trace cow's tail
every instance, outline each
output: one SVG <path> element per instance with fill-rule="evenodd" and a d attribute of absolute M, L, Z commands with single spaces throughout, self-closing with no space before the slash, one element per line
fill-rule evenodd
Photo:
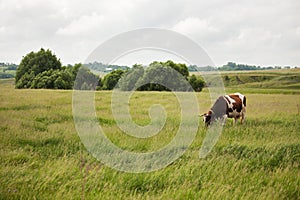
<path fill-rule="evenodd" d="M 243 104 L 245 108 L 246 106 L 246 96 L 244 96 L 243 99 Z"/>

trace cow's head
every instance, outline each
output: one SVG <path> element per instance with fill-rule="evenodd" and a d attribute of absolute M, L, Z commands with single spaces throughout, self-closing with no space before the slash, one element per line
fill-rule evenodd
<path fill-rule="evenodd" d="M 211 123 L 212 119 L 211 121 L 212 115 L 212 111 L 207 112 L 209 113 L 205 113 L 201 115 L 199 115 L 203 117 L 203 121 L 204 121 L 206 127 L 208 127 Z"/>

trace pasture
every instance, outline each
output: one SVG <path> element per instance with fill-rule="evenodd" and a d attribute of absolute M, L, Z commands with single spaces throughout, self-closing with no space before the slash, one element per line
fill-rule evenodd
<path fill-rule="evenodd" d="M 166 168 L 153 172 L 136 174 L 117 171 L 103 165 L 89 154 L 81 142 L 74 125 L 72 113 L 72 91 L 56 90 L 14 90 L 13 80 L 0 80 L 0 199 L 300 199 L 300 94 L 293 87 L 288 93 L 280 88 L 276 88 L 269 91 L 265 88 L 251 88 L 243 87 L 241 92 L 247 96 L 247 109 L 246 124 L 232 127 L 232 120 L 228 120 L 220 138 L 210 154 L 204 160 L 198 157 L 199 152 L 206 130 L 201 122 L 196 137 L 192 144 L 182 156 Z M 159 134 L 147 139 L 137 139 L 122 133 L 113 118 L 110 105 L 111 91 L 97 91 L 95 95 L 97 118 L 107 136 L 113 143 L 127 150 L 138 152 L 146 152 L 158 149 L 169 143 L 174 136 L 180 123 L 180 109 L 174 95 L 169 92 L 135 92 L 130 101 L 130 110 L 133 120 L 140 125 L 145 125 L 149 123 L 148 108 L 154 104 L 162 104 L 168 113 L 166 125 Z M 209 109 L 211 104 L 208 91 L 205 90 L 197 95 L 201 112 L 205 112 Z M 231 92 L 236 91 L 233 86 L 227 89 Z"/>

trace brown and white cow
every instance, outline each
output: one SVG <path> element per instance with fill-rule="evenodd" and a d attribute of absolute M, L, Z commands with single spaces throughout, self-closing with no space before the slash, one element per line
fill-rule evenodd
<path fill-rule="evenodd" d="M 237 119 L 241 118 L 241 123 L 243 123 L 245 119 L 246 109 L 246 97 L 243 95 L 239 93 L 235 93 L 233 94 L 225 95 L 218 98 L 210 110 L 202 115 L 200 116 L 203 116 L 206 127 L 210 125 L 215 121 L 219 119 L 224 120 L 228 118 L 234 118 L 234 124 L 236 124 Z"/>

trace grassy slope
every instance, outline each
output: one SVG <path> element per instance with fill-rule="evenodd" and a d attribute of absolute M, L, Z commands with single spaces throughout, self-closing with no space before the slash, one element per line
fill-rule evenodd
<path fill-rule="evenodd" d="M 152 173 L 134 174 L 119 172 L 104 166 L 89 155 L 83 146 L 75 130 L 72 115 L 72 91 L 46 90 L 14 90 L 11 81 L 0 81 L 0 185 L 0 199 L 14 198 L 37 199 L 78 199 L 82 198 L 91 199 L 196 199 L 300 199 L 300 137 L 299 110 L 300 95 L 285 95 L 276 90 L 276 94 L 255 94 L 255 90 L 250 94 L 244 89 L 247 98 L 247 123 L 242 126 L 232 127 L 230 120 L 227 124 L 220 139 L 210 155 L 204 159 L 199 159 L 198 154 L 205 132 L 203 125 L 199 127 L 198 133 L 192 145 L 182 157 L 166 168 Z M 96 92 L 96 108 L 100 124 L 109 138 L 116 144 L 126 149 L 139 152 L 154 150 L 163 146 L 171 140 L 179 124 L 178 109 L 175 97 L 171 93 L 165 92 L 135 93 L 130 102 L 132 117 L 139 124 L 145 124 L 149 123 L 148 108 L 154 102 L 163 104 L 169 115 L 166 126 L 161 133 L 151 138 L 142 140 L 126 136 L 119 129 L 113 119 L 110 109 L 110 92 Z M 209 107 L 208 92 L 198 93 L 199 104 L 202 112 L 206 111 Z"/>
<path fill-rule="evenodd" d="M 2 72 L 3 73 L 10 74 L 14 76 L 15 76 L 16 72 L 16 70 L 7 70 L 7 67 L 0 66 L 0 74 Z"/>
<path fill-rule="evenodd" d="M 254 93 L 277 93 L 300 94 L 300 69 L 295 69 L 273 70 L 249 71 L 227 71 L 221 72 L 222 78 L 225 86 L 229 92 L 237 88 L 241 91 L 249 92 Z M 199 74 L 198 72 L 194 74 Z"/>

